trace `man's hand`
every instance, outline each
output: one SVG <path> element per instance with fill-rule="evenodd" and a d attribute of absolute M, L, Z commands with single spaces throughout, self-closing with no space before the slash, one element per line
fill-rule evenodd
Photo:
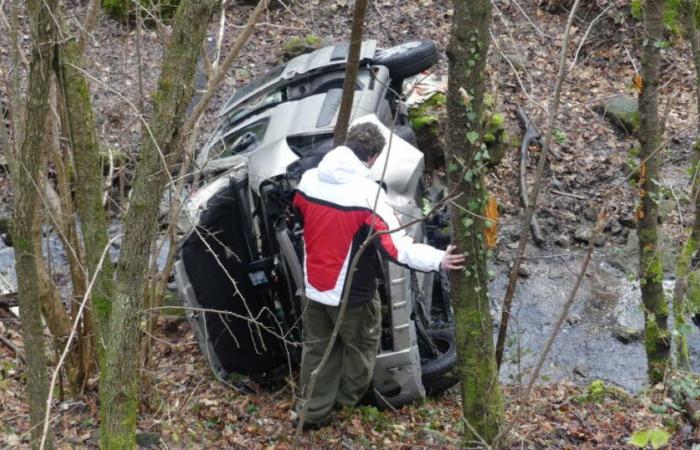
<path fill-rule="evenodd" d="M 459 270 L 464 268 L 465 257 L 463 253 L 453 253 L 457 250 L 455 245 L 448 245 L 446 252 L 440 264 L 441 269 L 450 270 Z"/>

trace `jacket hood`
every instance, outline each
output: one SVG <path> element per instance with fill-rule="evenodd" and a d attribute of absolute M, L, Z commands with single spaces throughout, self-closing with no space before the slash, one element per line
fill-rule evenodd
<path fill-rule="evenodd" d="M 368 178 L 370 175 L 370 169 L 361 161 L 357 157 L 350 148 L 340 145 L 324 156 L 318 167 L 318 178 L 322 181 L 334 184 L 344 184 L 349 182 L 354 179 L 363 178 Z"/>

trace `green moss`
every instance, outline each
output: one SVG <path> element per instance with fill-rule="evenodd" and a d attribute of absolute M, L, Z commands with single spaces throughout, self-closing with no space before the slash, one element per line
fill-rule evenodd
<path fill-rule="evenodd" d="M 322 38 L 314 34 L 310 34 L 305 36 L 293 36 L 282 48 L 282 59 L 286 61 L 302 54 L 321 48 L 325 42 Z"/>
<path fill-rule="evenodd" d="M 428 99 L 414 108 L 409 109 L 409 119 L 414 130 L 419 131 L 425 127 L 439 124 L 440 120 L 444 120 L 444 116 L 446 112 L 447 96 L 442 93 L 437 93 Z"/>
<path fill-rule="evenodd" d="M 700 270 L 695 270 L 697 271 L 690 272 L 687 277 L 687 290 L 686 297 L 688 301 L 687 309 L 692 313 L 696 314 L 700 313 Z"/>
<path fill-rule="evenodd" d="M 134 14 L 133 12 L 133 8 L 130 9 L 129 0 L 102 0 L 102 6 L 105 12 L 110 16 L 115 19 L 122 21 L 127 19 Z M 161 0 L 158 2 L 159 8 L 159 15 L 161 19 L 167 20 L 172 19 L 179 5 L 180 0 Z M 152 6 L 151 0 L 140 0 L 141 4 L 144 8 L 148 8 Z"/>
<path fill-rule="evenodd" d="M 645 345 L 648 362 L 648 371 L 650 379 L 654 384 L 662 381 L 667 367 L 669 342 L 670 338 L 668 330 L 662 329 L 659 325 L 657 317 L 653 314 L 649 313 L 646 318 L 645 333 Z"/>

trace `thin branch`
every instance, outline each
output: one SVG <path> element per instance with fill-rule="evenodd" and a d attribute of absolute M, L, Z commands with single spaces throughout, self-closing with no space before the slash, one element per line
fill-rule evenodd
<path fill-rule="evenodd" d="M 100 9 L 101 0 L 91 0 L 88 7 L 82 28 L 80 36 L 78 43 L 78 48 L 80 53 L 82 53 L 86 45 L 88 37 L 91 37 L 91 34 L 94 29 L 97 19 L 98 14 Z"/>
<path fill-rule="evenodd" d="M 232 48 L 226 56 L 214 76 L 208 80 L 207 89 L 200 100 L 194 108 L 190 116 L 183 126 L 183 135 L 188 135 L 192 130 L 214 95 L 216 88 L 223 80 L 228 70 L 253 32 L 254 26 L 262 14 L 269 0 L 260 0 L 249 18 L 245 28 L 234 43 Z"/>
<path fill-rule="evenodd" d="M 577 62 L 580 51 L 585 43 L 590 32 L 597 21 L 610 9 L 616 4 L 612 3 L 606 8 L 597 16 L 590 22 L 589 26 L 586 31 L 578 46 L 571 64 L 569 67 L 569 72 L 573 69 Z"/>

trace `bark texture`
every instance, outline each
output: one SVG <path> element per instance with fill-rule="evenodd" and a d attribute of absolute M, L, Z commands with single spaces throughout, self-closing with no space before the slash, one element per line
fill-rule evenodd
<path fill-rule="evenodd" d="M 56 10 L 57 0 L 29 0 L 27 4 L 31 23 L 32 49 L 26 107 L 27 114 L 24 129 L 24 139 L 21 146 L 13 179 L 15 198 L 13 213 L 13 234 L 22 335 L 27 363 L 27 390 L 29 402 L 33 446 L 37 447 L 41 441 L 42 427 L 48 393 L 46 354 L 41 313 L 38 266 L 43 264 L 40 248 L 40 199 L 39 194 L 46 156 L 43 150 L 46 134 L 54 43 L 56 29 L 51 16 Z"/>
<path fill-rule="evenodd" d="M 76 175 L 75 196 L 76 207 L 80 218 L 87 267 L 85 277 L 88 281 L 93 277 L 104 249 L 108 245 L 107 218 L 103 205 L 102 168 L 100 157 L 100 146 L 96 131 L 97 127 L 90 100 L 90 93 L 88 83 L 84 75 L 78 68 L 83 67 L 81 53 L 77 42 L 69 41 L 59 49 L 59 76 L 64 100 L 66 124 L 65 131 L 72 145 Z M 102 355 L 109 335 L 107 328 L 113 285 L 113 272 L 111 264 L 103 264 L 92 290 L 91 299 L 98 326 L 99 334 L 98 352 Z"/>
<path fill-rule="evenodd" d="M 116 271 L 116 283 L 109 321 L 109 334 L 100 389 L 103 416 L 101 422 L 100 439 L 102 448 L 133 448 L 135 444 L 136 417 L 138 401 L 138 371 L 141 312 L 144 296 L 149 257 L 155 236 L 158 205 L 168 178 L 168 171 L 179 155 L 180 132 L 187 106 L 193 94 L 193 80 L 199 52 L 216 3 L 215 0 L 183 1 L 175 16 L 172 34 L 165 51 L 161 74 L 153 100 L 153 116 L 142 142 L 141 151 L 124 226 L 125 232 L 120 259 Z"/>
<path fill-rule="evenodd" d="M 484 108 L 483 100 L 486 83 L 484 72 L 489 43 L 488 30 L 491 13 L 490 0 L 455 0 L 451 37 L 447 53 L 449 60 L 448 112 L 446 157 L 450 186 L 463 193 L 451 208 L 452 239 L 467 256 L 465 271 L 451 272 L 452 300 L 455 315 L 458 367 L 460 373 L 464 416 L 469 425 L 465 432 L 465 446 L 484 439 L 488 444 L 495 438 L 503 422 L 503 402 L 494 352 L 492 320 L 490 314 L 484 231 L 486 225 L 483 218 L 488 197 L 483 178 L 488 153 L 481 138 Z"/>
<path fill-rule="evenodd" d="M 652 382 L 662 381 L 670 355 L 670 337 L 668 329 L 668 308 L 664 295 L 662 282 L 664 274 L 658 247 L 658 208 L 659 156 L 662 130 L 658 114 L 658 98 L 660 55 L 660 47 L 658 43 L 664 39 L 664 26 L 662 20 L 664 0 L 650 0 L 646 2 L 644 22 L 645 30 L 642 47 L 642 78 L 643 84 L 639 97 L 640 123 L 639 139 L 641 164 L 639 178 L 639 188 L 640 204 L 637 213 L 637 227 L 639 238 L 640 260 L 640 284 L 645 316 L 645 344 L 648 361 L 648 372 Z"/>
<path fill-rule="evenodd" d="M 356 0 L 353 18 L 349 52 L 347 62 L 343 87 L 343 93 L 334 132 L 334 145 L 341 145 L 345 142 L 352 114 L 352 110 L 356 80 L 359 67 L 359 59 L 363 34 L 364 24 L 367 6 L 367 0 Z"/>

